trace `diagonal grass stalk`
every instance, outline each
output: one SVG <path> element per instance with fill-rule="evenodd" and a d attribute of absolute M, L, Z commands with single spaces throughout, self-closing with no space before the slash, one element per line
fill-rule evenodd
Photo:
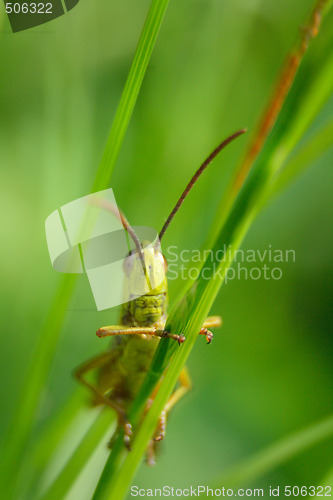
<path fill-rule="evenodd" d="M 326 123 L 308 139 L 306 143 L 295 152 L 290 158 L 288 157 L 286 161 L 282 166 L 282 170 L 276 181 L 273 185 L 271 190 L 267 192 L 267 196 L 263 201 L 263 206 L 275 196 L 279 194 L 299 176 L 301 175 L 303 171 L 333 146 L 332 142 L 333 132 L 333 120 Z"/>
<path fill-rule="evenodd" d="M 278 174 L 275 180 L 281 184 L 292 180 L 292 175 L 288 176 L 285 170 L 280 180 L 280 171 L 291 158 L 291 153 L 312 124 L 322 107 L 326 104 L 333 92 L 333 81 L 330 76 L 333 71 L 333 57 L 330 50 L 315 53 L 311 66 L 304 67 L 299 59 L 296 73 L 294 66 L 290 66 L 291 55 L 287 56 L 282 72 L 278 77 L 279 84 L 285 86 L 286 72 L 285 68 L 290 67 L 295 78 L 292 86 L 288 76 L 288 93 L 284 87 L 285 102 L 283 106 L 281 100 L 281 90 L 277 85 L 264 114 L 260 119 L 257 134 L 264 134 L 265 138 L 270 140 L 272 153 L 269 159 L 271 166 Z M 245 180 L 249 171 L 248 157 L 255 158 L 258 154 L 258 144 L 263 144 L 263 138 L 258 139 L 255 135 L 246 154 L 228 188 L 225 196 L 222 197 L 207 239 L 201 250 L 211 247 L 217 236 L 230 211 L 237 192 L 236 187 L 240 179 Z M 329 147 L 328 140 L 329 129 L 326 134 L 326 139 L 322 137 L 322 144 L 318 141 L 317 148 L 323 147 L 322 151 Z M 330 46 L 333 42 L 333 37 L 329 27 L 324 26 L 325 35 L 328 40 L 327 45 Z M 262 201 L 262 208 L 267 202 L 272 193 L 269 189 Z M 267 129 L 268 125 L 272 126 L 274 116 L 274 127 L 270 138 Z M 186 285 L 189 289 L 194 280 L 188 276 Z M 298 166 L 298 174 L 305 168 L 306 162 Z M 328 13 L 332 3 L 328 2 L 324 12 Z M 310 22 L 318 18 L 314 15 L 310 15 Z M 199 269 L 203 264 L 202 260 L 196 264 Z M 275 190 L 273 181 L 270 190 Z M 308 78 L 309 68 L 312 78 Z M 295 47 L 291 53 L 298 52 Z M 271 118 L 265 118 L 268 112 Z M 320 8 L 324 7 L 321 2 Z M 310 27 L 306 30 L 311 32 Z M 314 12 L 318 11 L 316 6 Z M 300 44 L 298 40 L 296 47 Z M 318 148 L 317 153 L 321 154 Z"/>
<path fill-rule="evenodd" d="M 163 19 L 169 0 L 153 0 L 144 25 L 134 57 L 133 61 L 124 89 L 110 132 L 105 150 L 101 160 L 92 191 L 95 192 L 106 188 L 109 184 L 112 172 L 117 160 L 133 111 L 142 83 Z"/>
<path fill-rule="evenodd" d="M 320 486 L 331 486 L 332 489 L 333 487 L 333 468 L 331 468 L 324 478 L 320 483 Z M 318 496 L 322 496 L 319 494 L 315 495 Z"/>
<path fill-rule="evenodd" d="M 205 276 L 202 271 L 181 302 L 171 313 L 166 326 L 169 331 L 182 331 L 186 337 L 186 342 L 177 350 L 167 342 L 160 344 L 150 369 L 132 409 L 131 420 L 135 427 L 138 422 L 145 402 L 173 356 L 150 410 L 139 427 L 135 428 L 132 453 L 127 454 L 122 447 L 122 436 L 119 437 L 105 467 L 94 495 L 94 500 L 121 499 L 126 493 L 140 463 L 159 416 L 172 392 L 177 380 L 195 342 L 199 330 L 205 319 L 222 284 L 228 268 L 232 265 L 233 255 L 238 248 L 262 205 L 265 194 L 278 176 L 276 175 L 282 163 L 277 161 L 280 144 L 276 134 L 282 124 L 278 122 L 266 141 L 270 128 L 260 146 L 261 151 L 252 156 L 252 160 L 257 159 L 249 176 L 242 176 L 246 181 L 237 195 L 233 196 L 233 203 L 215 241 L 211 255 L 216 255 L 216 251 L 228 246 L 230 251 L 223 262 L 208 259 L 204 264 Z M 310 18 L 309 33 L 318 29 L 318 14 L 323 8 L 326 2 L 318 1 Z M 299 138 L 305 127 L 296 122 L 296 132 L 289 143 L 288 154 Z M 311 119 L 319 112 L 321 100 L 317 93 L 322 87 L 315 84 L 316 91 L 313 95 L 317 104 L 311 110 Z M 272 125 L 274 124 L 286 97 L 284 92 L 282 103 L 279 101 Z M 287 84 L 289 88 L 296 73 L 294 70 L 291 81 Z M 299 120 L 303 120 L 303 115 L 300 109 Z M 285 79 L 282 79 L 280 84 L 285 86 Z M 258 134 L 264 133 L 260 127 Z M 300 56 L 304 56 L 304 49 Z"/>
<path fill-rule="evenodd" d="M 16 413 L 7 436 L 5 446 L 6 451 L 1 469 L 2 480 L 0 484 L 6 488 L 6 498 L 10 499 L 16 483 L 12 480 L 8 483 L 8 478 L 13 478 L 24 453 L 25 446 L 31 431 L 45 381 L 48 375 L 52 359 L 63 323 L 74 289 L 77 277 L 73 274 L 66 274 L 60 278 L 60 282 L 44 325 L 38 336 L 37 344 L 26 380 L 26 386 L 22 393 Z M 93 191 L 107 188 L 129 123 L 156 40 L 169 0 L 153 0 L 143 28 L 130 71 L 115 117 L 110 133 L 102 160 L 99 166 L 93 186 Z"/>
<path fill-rule="evenodd" d="M 124 497 L 129 486 L 129 481 L 135 474 L 156 425 L 158 417 L 170 396 L 197 338 L 197 333 L 207 316 L 224 278 L 226 270 L 232 265 L 232 253 L 239 247 L 244 236 L 254 217 L 254 210 L 248 210 L 245 204 L 245 212 L 240 206 L 236 207 L 234 219 L 239 218 L 239 222 L 235 225 L 233 220 L 226 224 L 226 228 L 222 233 L 221 238 L 228 247 L 230 243 L 231 252 L 218 271 L 221 278 L 216 276 L 213 266 L 216 262 L 207 262 L 206 270 L 210 276 L 208 280 L 201 275 L 183 300 L 189 307 L 187 315 L 187 322 L 184 329 L 182 318 L 179 314 L 179 309 L 174 310 L 170 317 L 166 328 L 171 331 L 182 331 L 186 338 L 186 342 L 176 351 L 168 368 L 152 406 L 135 435 L 132 452 L 127 455 L 118 471 L 117 466 L 122 460 L 122 450 L 118 451 L 121 442 L 119 437 L 117 444 L 117 448 L 113 450 L 107 463 L 94 496 L 94 500 L 115 499 L 120 499 Z M 154 374 L 163 374 L 157 370 L 153 359 L 152 370 Z M 168 358 L 163 351 L 165 364 Z M 159 349 L 155 358 L 160 358 Z M 257 188 L 265 186 L 257 183 Z M 149 385 L 143 388 L 148 392 Z M 166 349 L 163 345 L 160 350 L 164 351 Z M 222 248 L 218 240 L 217 247 Z"/>
<path fill-rule="evenodd" d="M 302 88 L 302 84 L 296 90 L 294 83 L 302 61 L 311 41 L 318 34 L 323 14 L 327 14 L 332 5 L 331 0 L 317 0 L 306 24 L 300 31 L 293 48 L 286 58 L 277 78 L 277 82 L 264 112 L 259 119 L 257 128 L 250 145 L 229 186 L 226 195 L 221 200 L 205 246 L 210 247 L 215 239 L 221 225 L 225 221 L 239 190 L 250 171 L 253 165 L 274 126 L 275 136 L 282 134 L 285 138 L 286 143 L 295 141 L 296 133 L 300 136 L 311 122 L 313 115 L 312 111 L 317 112 L 318 108 L 317 100 L 325 101 L 331 93 L 332 85 L 331 73 L 332 69 L 332 55 L 328 50 L 325 55 L 327 60 L 317 64 L 317 73 L 309 83 L 309 89 Z M 302 97 L 302 107 L 297 110 L 297 96 L 293 95 L 293 101 L 296 105 L 296 113 L 292 115 L 287 111 L 283 125 L 277 133 L 276 121 L 281 112 L 288 110 L 288 106 L 284 105 L 285 100 L 291 97 L 289 95 L 292 85 L 296 92 L 301 91 Z M 294 134 L 289 134 L 288 130 L 296 122 L 299 128 L 295 127 Z M 303 104 L 304 94 L 308 94 L 307 106 Z M 322 87 L 322 94 L 316 87 Z M 278 143 L 278 136 L 274 140 Z M 283 152 L 283 147 L 279 150 Z M 313 95 L 315 99 L 311 100 Z"/>
<path fill-rule="evenodd" d="M 61 408 L 48 425 L 35 437 L 31 446 L 31 451 L 29 457 L 29 462 L 22 467 L 22 472 L 17 479 L 19 486 L 19 490 L 22 495 L 29 496 L 34 491 L 38 490 L 39 485 L 45 466 L 49 461 L 62 441 L 65 437 L 69 429 L 77 417 L 82 407 L 82 395 L 81 390 L 77 390 Z"/>
<path fill-rule="evenodd" d="M 103 408 L 95 420 L 92 424 L 64 467 L 46 492 L 42 496 L 42 500 L 57 500 L 65 497 L 74 483 L 91 456 L 91 450 L 96 448 L 96 447 L 104 436 L 106 432 L 112 425 L 114 420 L 109 408 Z"/>
<path fill-rule="evenodd" d="M 251 457 L 237 464 L 224 474 L 210 483 L 222 485 L 230 488 L 244 484 L 248 484 L 258 478 L 263 476 L 307 449 L 318 444 L 324 440 L 333 437 L 333 415 L 324 419 L 280 440 L 265 448 Z"/>

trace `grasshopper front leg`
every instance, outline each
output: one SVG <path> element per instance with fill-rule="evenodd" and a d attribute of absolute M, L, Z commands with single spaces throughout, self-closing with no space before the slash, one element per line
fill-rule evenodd
<path fill-rule="evenodd" d="M 127 327 L 120 325 L 113 325 L 109 326 L 103 327 L 96 331 L 96 335 L 101 338 L 109 336 L 122 335 L 131 335 L 136 334 L 152 336 L 163 338 L 171 338 L 175 340 L 180 344 L 185 341 L 185 337 L 182 335 L 173 334 L 164 330 L 153 327 Z"/>
<path fill-rule="evenodd" d="M 104 327 L 97 330 L 96 335 L 101 338 L 109 336 L 124 335 L 130 335 L 137 334 L 160 337 L 161 338 L 171 338 L 175 340 L 180 344 L 185 341 L 184 335 L 179 335 L 154 327 L 128 327 L 121 325 L 112 325 Z M 207 329 L 221 326 L 222 322 L 221 317 L 217 316 L 213 316 L 207 318 L 204 324 L 199 333 L 201 335 L 205 335 L 208 343 L 210 343 L 214 335 Z"/>
<path fill-rule="evenodd" d="M 213 337 L 213 333 L 207 328 L 216 328 L 221 326 L 222 324 L 222 318 L 219 316 L 211 316 L 213 317 L 208 317 L 205 321 L 199 333 L 199 335 L 205 335 L 208 344 L 212 342 Z"/>

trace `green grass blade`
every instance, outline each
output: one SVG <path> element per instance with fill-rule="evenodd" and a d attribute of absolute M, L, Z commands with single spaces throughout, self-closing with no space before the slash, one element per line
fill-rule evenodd
<path fill-rule="evenodd" d="M 75 450 L 70 458 L 63 468 L 60 473 L 52 484 L 42 497 L 43 500 L 57 500 L 64 498 L 76 480 L 78 476 L 90 458 L 93 452 L 105 434 L 108 428 L 110 428 L 114 420 L 113 415 L 109 408 L 104 408 L 90 427 L 82 440 Z"/>
<path fill-rule="evenodd" d="M 216 479 L 212 484 L 221 485 L 231 488 L 237 486 L 248 484 L 258 478 L 263 476 L 307 449 L 333 436 L 333 415 L 310 426 L 280 440 L 264 449 L 233 467 L 227 472 Z"/>
<path fill-rule="evenodd" d="M 333 146 L 332 138 L 333 136 L 333 120 L 331 120 L 321 127 L 313 136 L 308 139 L 306 143 L 295 152 L 290 159 L 288 159 L 281 173 L 263 201 L 263 206 L 270 199 L 281 192 L 299 176 L 301 175 L 304 170 L 310 166 L 323 154 Z"/>
<path fill-rule="evenodd" d="M 76 275 L 67 274 L 62 277 L 44 325 L 38 337 L 37 344 L 27 378 L 26 388 L 22 391 L 18 407 L 7 436 L 5 445 L 6 451 L 5 460 L 1 468 L 2 478 L 0 484 L 6 488 L 6 498 L 11 498 L 11 491 L 15 485 L 12 479 L 24 452 L 24 448 L 31 431 L 40 398 L 56 347 L 58 339 L 73 292 L 77 277 Z M 106 189 L 110 180 L 136 101 L 153 48 L 168 4 L 168 0 L 153 0 L 136 50 L 132 66 L 125 87 L 110 133 L 102 160 L 99 167 L 93 187 L 93 191 Z M 8 478 L 11 478 L 9 486 Z"/>
<path fill-rule="evenodd" d="M 289 180 L 285 171 L 280 181 L 280 171 L 289 159 L 300 141 L 332 94 L 333 90 L 333 79 L 329 76 L 333 74 L 333 57 L 330 47 L 333 42 L 333 15 L 324 18 L 322 29 L 325 46 L 316 46 L 314 51 L 310 48 L 307 59 L 307 65 L 301 65 L 293 83 L 285 97 L 285 101 L 279 113 L 274 119 L 274 126 L 265 143 L 259 147 L 265 148 L 265 160 L 269 165 L 270 170 L 279 174 L 272 181 L 272 185 L 263 196 L 261 208 L 258 203 L 258 211 L 262 208 L 270 197 L 274 188 L 274 182 L 285 183 L 284 186 L 293 179 L 292 168 L 305 169 L 305 164 L 301 167 L 291 167 Z M 248 151 L 245 155 L 245 159 L 241 164 L 225 196 L 221 200 L 207 240 L 203 246 L 202 250 L 211 247 L 232 209 L 232 204 L 241 188 L 236 181 L 237 177 L 245 180 L 253 165 L 248 165 L 248 158 L 252 153 L 253 145 L 262 140 L 261 136 L 264 132 L 259 127 L 258 138 L 256 134 Z M 279 86 L 277 86 L 270 103 L 260 122 L 265 124 L 268 120 L 267 115 L 271 115 L 276 105 L 275 101 L 280 94 Z M 322 148 L 328 147 L 324 142 L 330 140 L 326 134 L 326 138 L 322 137 Z M 188 289 L 194 280 L 187 277 L 187 284 Z M 196 265 L 199 270 L 203 263 L 198 261 Z M 279 80 L 284 86 L 284 80 L 280 75 Z M 333 4 L 329 2 L 326 11 L 331 13 L 328 8 Z M 318 141 L 317 148 L 321 147 Z M 312 63 L 308 62 L 309 56 Z M 289 55 L 288 60 L 293 56 Z"/>
<path fill-rule="evenodd" d="M 53 419 L 35 438 L 31 446 L 31 450 L 29 456 L 29 460 L 22 468 L 22 473 L 19 479 L 19 485 L 18 489 L 21 494 L 29 493 L 37 488 L 40 479 L 44 473 L 50 459 L 75 419 L 82 407 L 82 395 L 81 390 L 77 390 L 61 408 Z"/>
<path fill-rule="evenodd" d="M 273 168 L 277 171 L 282 167 L 285 162 L 311 125 L 325 104 L 331 96 L 333 91 L 333 80 L 331 76 L 333 73 L 333 54 L 328 54 L 330 55 L 322 64 L 311 83 L 302 91 L 300 90 L 300 86 L 296 85 L 293 93 L 286 102 L 285 115 L 288 111 L 288 106 L 293 99 L 296 93 L 302 92 L 302 97 L 297 108 L 293 113 L 293 117 L 289 122 L 288 126 L 285 126 L 286 118 L 280 119 L 280 137 L 275 148 L 274 156 L 272 154 L 272 162 Z M 303 75 L 299 74 L 299 79 L 296 84 L 301 80 Z"/>
<path fill-rule="evenodd" d="M 13 420 L 4 445 L 6 452 L 3 457 L 4 461 L 1 470 L 1 474 L 0 487 L 6 488 L 7 498 L 11 498 L 11 492 L 15 487 L 15 482 L 11 479 L 8 486 L 8 478 L 15 477 L 12 470 L 17 470 L 19 462 L 23 460 L 25 443 L 28 441 L 31 430 L 45 380 L 49 371 L 51 360 L 56 348 L 59 333 L 61 329 L 66 311 L 73 292 L 76 279 L 76 275 L 70 274 L 61 277 L 60 285 L 57 291 L 44 326 L 41 332 L 27 379 L 26 387 L 21 393 L 20 403 Z"/>
<path fill-rule="evenodd" d="M 320 486 L 331 486 L 332 490 L 333 488 L 333 468 L 331 468 L 327 475 L 325 477 L 320 483 Z M 315 495 L 318 496 L 322 496 L 320 495 Z"/>
<path fill-rule="evenodd" d="M 183 299 L 182 304 L 171 312 L 166 327 L 168 331 L 182 331 L 186 337 L 186 342 L 178 348 L 173 341 L 160 342 L 147 377 L 144 382 L 130 415 L 130 419 L 135 428 L 140 413 L 143 409 L 147 398 L 156 383 L 161 377 L 172 353 L 174 355 L 155 398 L 152 406 L 135 434 L 132 451 L 126 454 L 123 448 L 122 436 L 119 436 L 107 462 L 94 495 L 93 500 L 121 499 L 125 496 L 131 479 L 139 466 L 146 449 L 149 440 L 156 426 L 157 420 L 175 386 L 180 374 L 193 347 L 201 327 L 223 282 L 226 271 L 232 263 L 233 253 L 239 246 L 256 213 L 255 209 L 251 209 L 250 204 L 265 187 L 270 177 L 270 171 L 266 168 L 266 175 L 255 176 L 249 183 L 242 197 L 238 200 L 229 223 L 225 227 L 213 250 L 213 255 L 216 255 L 215 249 L 224 247 L 220 240 L 232 249 L 222 263 L 208 259 L 207 266 L 210 276 L 201 274 L 198 279 Z M 215 276 L 215 268 L 217 264 L 219 276 Z M 257 168 L 261 174 L 262 163 Z"/>
<path fill-rule="evenodd" d="M 317 113 L 332 93 L 332 82 L 333 58 L 330 48 L 332 44 L 332 17 L 331 13 L 332 1 L 316 1 L 308 22 L 300 31 L 299 37 L 295 45 L 288 55 L 277 79 L 277 83 L 252 139 L 251 143 L 228 188 L 225 196 L 221 200 L 209 235 L 205 244 L 206 248 L 211 247 L 222 225 L 225 221 L 244 181 L 268 138 L 273 138 L 270 142 L 271 146 L 276 152 L 275 161 L 281 165 L 308 127 Z M 302 63 L 310 41 L 304 33 L 310 33 L 313 37 L 317 32 L 318 26 L 314 28 L 325 13 L 321 31 L 326 47 L 319 46 L 315 39 L 315 49 L 311 46 L 307 59 L 307 66 Z M 310 53 L 313 48 L 314 56 Z"/>
<path fill-rule="evenodd" d="M 200 298 L 195 302 L 194 307 L 189 313 L 187 325 L 181 330 L 182 319 L 178 315 L 176 310 L 168 322 L 171 331 L 183 331 L 187 341 L 177 349 L 162 382 L 151 409 L 145 417 L 135 436 L 131 453 L 127 454 L 120 469 L 116 469 L 123 460 L 124 452 L 120 449 L 122 445 L 120 437 L 117 443 L 118 449 L 112 451 L 94 496 L 93 500 L 120 500 L 125 496 L 131 480 L 140 464 L 150 438 L 156 426 L 157 420 L 173 390 L 182 370 L 197 338 L 197 334 L 208 313 L 216 294 L 222 283 L 223 278 L 204 282 L 205 290 L 200 290 Z M 238 237 L 234 239 L 232 245 L 237 249 L 248 225 L 244 223 L 242 231 L 238 231 Z M 225 271 L 232 262 L 228 261 L 225 264 Z M 161 348 L 162 352 L 166 350 L 165 343 Z M 212 288 L 207 283 L 213 284 Z"/>
<path fill-rule="evenodd" d="M 234 253 L 239 247 L 260 208 L 264 195 L 269 188 L 276 173 L 276 155 L 277 134 L 281 126 L 282 116 L 276 124 L 246 181 L 230 209 L 226 220 L 216 239 L 211 255 L 216 256 L 216 251 L 225 247 L 230 249 L 222 262 L 209 258 L 204 264 L 205 276 L 201 273 L 180 304 L 171 313 L 166 326 L 169 331 L 183 332 L 187 341 L 178 349 L 169 342 L 161 342 L 150 369 L 132 409 L 131 420 L 135 427 L 147 398 L 161 376 L 172 355 L 172 359 L 151 408 L 139 427 L 135 429 L 132 452 L 128 453 L 124 452 L 120 436 L 116 443 L 116 447 L 111 453 L 94 495 L 94 500 L 120 500 L 124 497 L 129 487 L 131 479 L 136 473 L 154 429 L 158 418 L 172 392 L 184 365 L 197 338 L 197 334 L 207 315 L 224 280 L 225 275 L 232 263 Z M 312 95 L 316 101 L 315 109 L 320 108 L 321 97 L 316 94 L 321 91 L 321 85 L 314 85 L 315 90 Z M 299 128 L 297 128 L 290 145 L 299 138 Z M 323 3 L 318 1 L 317 6 Z"/>
<path fill-rule="evenodd" d="M 138 44 L 132 65 L 125 86 L 111 129 L 107 143 L 99 168 L 93 187 L 93 192 L 104 189 L 108 186 L 113 168 L 115 164 L 137 99 L 142 83 L 156 40 L 169 0 L 153 0 Z"/>

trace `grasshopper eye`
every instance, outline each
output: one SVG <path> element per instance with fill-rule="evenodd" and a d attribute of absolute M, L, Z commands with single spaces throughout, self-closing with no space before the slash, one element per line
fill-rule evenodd
<path fill-rule="evenodd" d="M 134 253 L 130 253 L 125 259 L 123 265 L 123 269 L 126 275 L 129 276 L 131 273 L 133 269 L 134 259 Z"/>
<path fill-rule="evenodd" d="M 164 268 L 165 273 L 167 272 L 168 268 L 168 263 L 165 257 L 164 256 L 163 254 Z"/>

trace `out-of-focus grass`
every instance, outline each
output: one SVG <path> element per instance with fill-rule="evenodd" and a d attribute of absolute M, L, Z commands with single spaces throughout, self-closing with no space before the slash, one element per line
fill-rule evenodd
<path fill-rule="evenodd" d="M 316 162 L 316 172 L 309 171 L 257 220 L 244 248 L 273 246 L 296 249 L 296 263 L 284 264 L 281 282 L 230 281 L 213 306 L 213 312 L 224 316 L 225 328 L 216 334 L 212 347 L 195 346 L 189 361 L 194 377 L 194 392 L 173 413 L 163 451 L 154 471 L 142 469 L 138 484 L 159 487 L 166 477 L 174 486 L 201 479 L 205 481 L 237 459 L 331 411 L 332 356 L 330 303 L 333 289 L 328 278 L 331 268 L 331 197 L 331 154 Z M 2 279 L 6 285 L 1 297 L 3 308 L 3 347 L 1 355 L 1 400 L 6 402 L 6 412 L 2 416 L 2 429 L 6 429 L 21 393 L 27 366 L 52 293 L 55 277 L 49 263 L 42 230 L 45 218 L 56 207 L 89 192 L 94 173 L 92 165 L 97 165 L 104 145 L 109 123 L 122 89 L 145 12 L 141 4 L 126 3 L 111 5 L 104 3 L 102 12 L 97 5 L 81 5 L 69 15 L 35 32 L 12 35 L 5 26 L 1 41 L 3 48 L 0 88 L 3 99 L 1 111 L 6 128 L 1 129 L 2 207 Z M 123 148 L 113 182 L 118 202 L 133 223 L 148 223 L 158 228 L 201 157 L 226 133 L 245 123 L 251 128 L 267 96 L 277 69 L 308 6 L 303 2 L 197 2 L 189 10 L 186 2 L 172 3 Z M 72 368 L 104 346 L 97 342 L 93 333 L 98 326 L 111 322 L 117 311 L 94 312 L 92 299 L 84 279 L 79 279 L 79 286 L 69 309 L 62 338 L 47 387 L 35 435 L 46 430 L 56 411 L 75 388 L 70 375 Z M 240 153 L 235 147 L 206 174 L 166 238 L 166 243 L 178 245 L 179 249 L 199 247 L 207 235 L 209 223 Z M 333 461 L 329 442 L 281 468 L 266 480 L 285 481 L 320 481 L 324 465 Z M 81 477 L 75 492 L 88 498 L 96 480 L 96 467 L 92 463 L 85 477 Z M 170 280 L 171 297 L 183 284 Z M 332 114 L 331 104 L 324 109 L 322 120 Z M 210 463 L 210 471 L 202 467 L 201 463 Z"/>
<path fill-rule="evenodd" d="M 330 438 L 333 433 L 333 418 L 332 416 L 299 431 L 293 435 L 288 436 L 276 443 L 262 450 L 255 455 L 243 461 L 233 468 L 223 474 L 214 482 L 217 489 L 222 485 L 226 488 L 231 488 L 250 483 L 266 474 L 271 470 L 289 461 L 307 448 L 316 445 L 322 441 Z M 325 481 L 319 485 L 327 484 Z"/>
<path fill-rule="evenodd" d="M 25 446 L 30 437 L 38 404 L 41 398 L 45 381 L 48 375 L 50 365 L 64 320 L 77 280 L 77 274 L 65 274 L 60 281 L 44 325 L 39 334 L 36 347 L 28 373 L 24 389 L 21 396 L 16 413 L 9 429 L 5 444 L 6 451 L 1 468 L 1 476 L 0 485 L 6 492 L 7 498 L 11 498 L 12 493 L 15 489 L 15 481 L 11 480 L 14 470 L 20 470 L 18 463 L 25 452 Z M 107 188 L 126 132 L 158 33 L 168 4 L 168 0 L 153 0 L 145 22 L 135 55 L 113 123 L 102 159 L 93 184 L 93 191 L 98 191 Z"/>

